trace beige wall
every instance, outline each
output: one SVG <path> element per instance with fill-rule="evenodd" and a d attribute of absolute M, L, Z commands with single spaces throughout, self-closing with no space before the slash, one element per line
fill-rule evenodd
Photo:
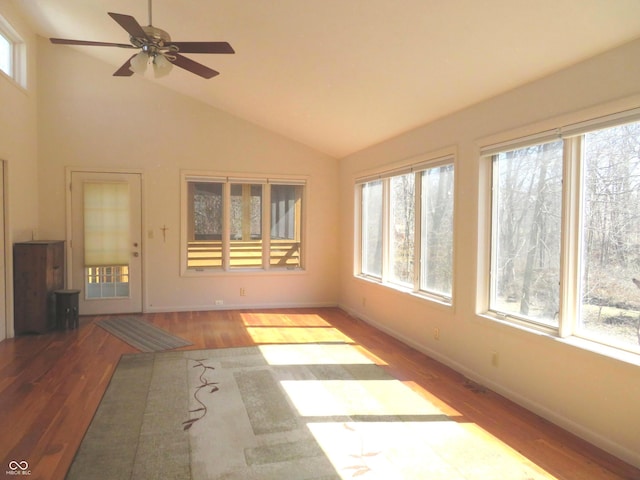
<path fill-rule="evenodd" d="M 11 279 L 12 265 L 11 244 L 16 241 L 30 240 L 36 234 L 38 225 L 37 155 L 37 107 L 35 59 L 35 37 L 27 26 L 13 9 L 9 2 L 0 2 L 0 15 L 9 22 L 18 35 L 24 40 L 28 52 L 27 79 L 28 83 L 26 89 L 20 86 L 7 76 L 0 73 L 0 160 L 4 161 L 6 166 L 7 200 L 7 221 L 9 227 L 5 263 L 8 278 L 6 303 L 7 315 L 6 329 L 0 327 L 0 341 L 4 336 L 5 331 L 8 336 L 13 336 L 12 303 L 12 291 Z"/>
<path fill-rule="evenodd" d="M 32 233 L 37 227 L 37 205 L 38 193 L 36 188 L 23 187 L 27 185 L 35 186 L 37 162 L 36 110 L 37 106 L 37 79 L 35 67 L 36 45 L 36 38 L 9 2 L 1 2 L 0 7 L 0 15 L 8 21 L 25 42 L 29 59 L 26 89 L 20 86 L 7 76 L 0 73 L 0 158 L 8 163 L 10 195 L 9 204 L 13 242 L 31 239 Z"/>
<path fill-rule="evenodd" d="M 118 78 L 112 76 L 113 68 L 68 47 L 53 46 L 41 38 L 39 45 L 39 69 L 41 73 L 39 95 L 39 150 L 40 234 L 51 237 L 65 238 L 65 167 L 135 169 L 143 171 L 144 205 L 143 209 L 144 303 L 146 311 L 198 310 L 215 307 L 214 300 L 224 300 L 223 308 L 248 307 L 333 305 L 337 303 L 337 232 L 336 213 L 338 208 L 337 161 L 311 149 L 138 77 Z M 306 271 L 302 273 L 250 274 L 233 273 L 220 276 L 184 277 L 180 276 L 180 175 L 182 170 L 236 173 L 255 173 L 308 176 L 307 201 Z M 160 227 L 168 226 L 165 243 Z M 240 287 L 245 288 L 246 296 L 240 297 Z M 193 82 L 206 81 L 194 76 Z"/>
<path fill-rule="evenodd" d="M 521 133 L 541 131 L 555 122 L 584 120 L 610 111 L 640 106 L 640 40 L 551 76 L 517 89 L 353 155 L 341 161 L 340 188 L 341 201 L 340 220 L 342 244 L 340 268 L 340 305 L 347 310 L 524 405 L 640 467 L 639 362 L 637 356 L 628 363 L 599 355 L 547 336 L 500 324 L 476 314 L 477 286 L 484 273 L 481 264 L 482 245 L 479 240 L 479 221 L 484 211 L 481 201 L 478 150 L 484 139 Z M 449 148 L 457 150 L 456 193 L 454 307 L 449 308 L 359 279 L 353 276 L 354 200 L 354 178 L 360 174 L 422 154 Z M 499 367 L 491 366 L 492 352 L 499 352 Z M 433 328 L 440 328 L 440 341 L 433 338 Z"/>

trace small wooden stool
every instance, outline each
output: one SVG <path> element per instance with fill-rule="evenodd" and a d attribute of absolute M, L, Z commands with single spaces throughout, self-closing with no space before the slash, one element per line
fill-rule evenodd
<path fill-rule="evenodd" d="M 80 290 L 71 289 L 73 290 L 58 290 L 54 291 L 56 299 L 56 327 L 59 329 L 65 329 L 69 328 L 74 329 L 79 327 L 79 296 Z"/>

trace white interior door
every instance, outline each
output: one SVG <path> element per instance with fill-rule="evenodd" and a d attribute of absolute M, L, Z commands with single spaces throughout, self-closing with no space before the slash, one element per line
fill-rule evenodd
<path fill-rule="evenodd" d="M 77 171 L 71 173 L 71 288 L 82 290 L 79 297 L 79 312 L 83 315 L 126 313 L 142 312 L 141 175 L 134 173 L 112 173 Z"/>

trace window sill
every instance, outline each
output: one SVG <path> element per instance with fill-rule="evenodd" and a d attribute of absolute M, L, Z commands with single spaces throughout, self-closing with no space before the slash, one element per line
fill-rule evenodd
<path fill-rule="evenodd" d="M 603 344 L 590 340 L 575 336 L 571 336 L 566 338 L 556 338 L 554 339 L 567 345 L 587 351 L 598 355 L 603 356 L 635 366 L 640 366 L 640 354 Z"/>
<path fill-rule="evenodd" d="M 28 90 L 27 87 L 17 80 L 17 79 L 1 70 L 0 71 L 0 78 L 4 78 L 8 83 L 17 89 L 22 93 L 26 95 L 28 94 Z"/>
<path fill-rule="evenodd" d="M 362 281 L 405 294 L 409 296 L 423 301 L 427 301 L 433 304 L 449 309 L 454 308 L 451 299 L 438 295 L 420 291 L 416 292 L 409 288 L 399 285 L 382 281 L 377 278 L 365 275 L 354 275 L 355 278 Z"/>
<path fill-rule="evenodd" d="M 559 337 L 555 330 L 549 327 L 530 325 L 522 321 L 512 320 L 503 318 L 490 312 L 484 312 L 476 317 L 493 323 L 499 325 L 515 329 L 524 333 L 546 338 L 552 341 L 595 354 L 632 365 L 636 366 L 640 366 L 640 354 L 607 345 L 591 340 L 575 336 Z"/>
<path fill-rule="evenodd" d="M 275 269 L 273 268 L 266 270 L 262 268 L 237 268 L 226 270 L 219 268 L 204 268 L 200 269 L 188 269 L 181 272 L 181 277 L 217 277 L 215 276 L 254 275 L 259 276 L 302 275 L 308 272 L 304 269 L 300 268 L 290 269 Z"/>

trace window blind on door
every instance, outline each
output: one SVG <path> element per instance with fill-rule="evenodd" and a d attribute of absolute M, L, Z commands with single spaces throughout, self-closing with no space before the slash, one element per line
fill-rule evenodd
<path fill-rule="evenodd" d="M 130 198 L 129 185 L 125 183 L 108 183 L 86 182 L 84 186 L 84 263 L 86 267 L 107 266 L 120 266 L 129 264 L 130 246 Z"/>

